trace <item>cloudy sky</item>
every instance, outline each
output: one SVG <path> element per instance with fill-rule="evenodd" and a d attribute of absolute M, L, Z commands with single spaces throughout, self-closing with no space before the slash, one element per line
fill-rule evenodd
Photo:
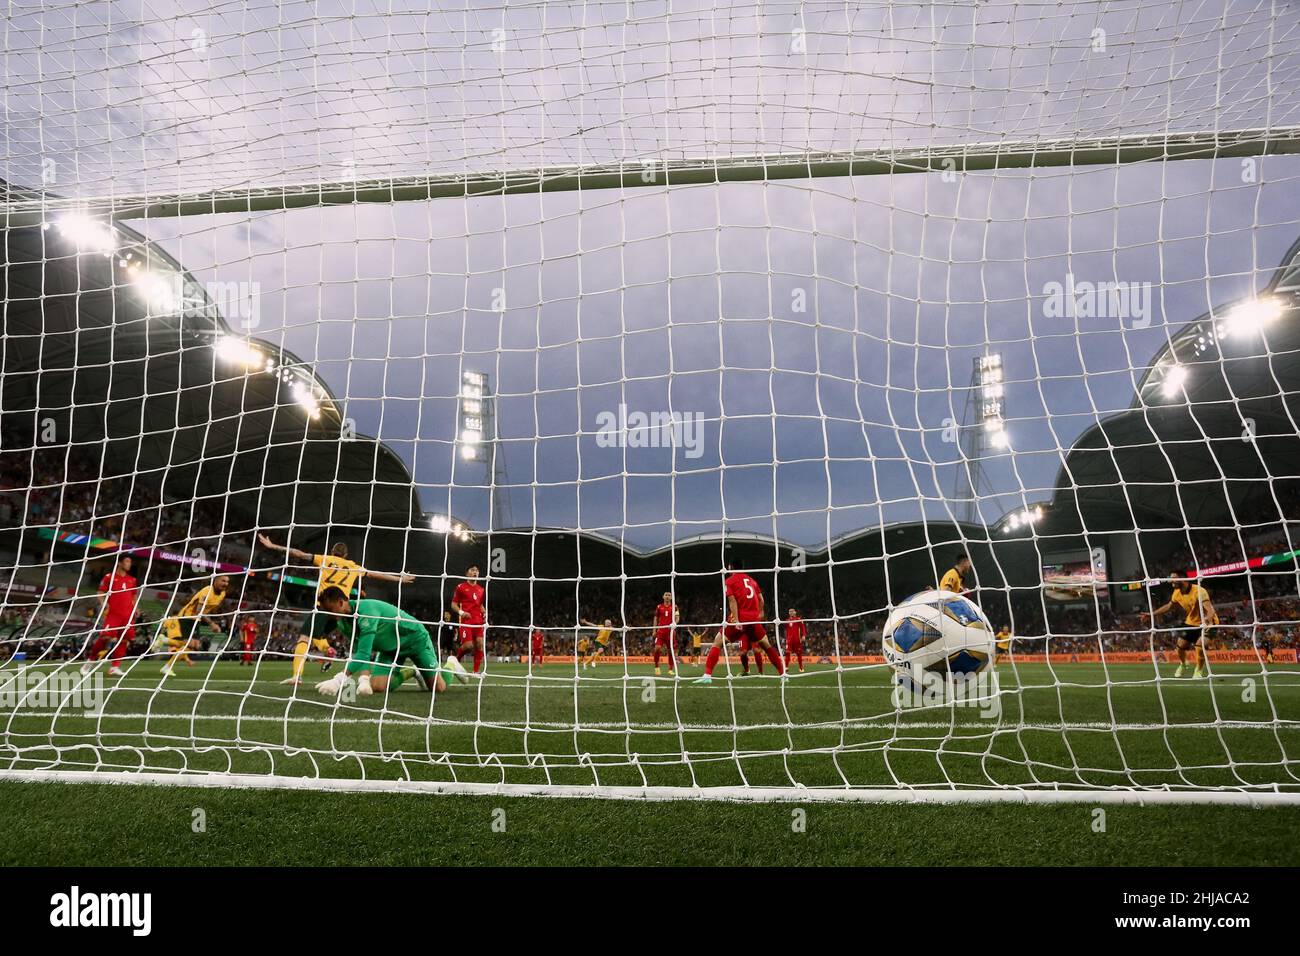
<path fill-rule="evenodd" d="M 509 522 L 603 530 L 645 548 L 726 526 L 811 544 L 882 521 L 953 517 L 957 451 L 950 426 L 963 416 L 973 357 L 992 350 L 1004 355 L 1010 453 L 990 462 L 983 519 L 1049 496 L 1065 449 L 1097 418 L 1130 405 L 1141 370 L 1172 332 L 1213 306 L 1258 290 L 1300 234 L 1300 155 L 1255 160 L 1200 161 L 956 175 L 896 175 L 665 188 L 656 186 L 132 222 L 204 281 L 253 281 L 260 290 L 257 335 L 312 362 L 361 431 L 385 439 L 412 467 L 427 511 L 449 511 L 482 529 L 490 520 L 483 468 L 455 464 L 456 395 L 464 369 L 490 372 L 497 398 Z M 643 164 L 691 158 L 982 144 L 1300 125 L 1300 14 L 1290 2 L 1174 2 L 801 4 L 586 2 L 460 4 L 410 12 L 390 3 L 94 3 L 10 7 L 5 32 L 3 179 L 85 198 L 426 175 L 478 174 L 578 164 Z M 696 448 L 604 447 L 596 429 L 617 408 L 703 417 Z M 1044 293 L 1070 275 L 1077 281 L 1136 283 L 1152 296 L 1144 316 L 1056 317 Z"/>

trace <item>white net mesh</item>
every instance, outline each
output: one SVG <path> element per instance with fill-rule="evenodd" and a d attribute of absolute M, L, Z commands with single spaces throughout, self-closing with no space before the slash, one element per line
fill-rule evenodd
<path fill-rule="evenodd" d="M 1300 218 L 1300 22 L 1289 4 L 1228 3 L 753 5 L 564 2 L 395 13 L 382 5 L 274 5 L 192 11 L 105 3 L 14 12 L 7 23 L 3 168 L 6 226 L 0 554 L 11 568 L 0 612 L 0 771 L 241 775 L 316 785 L 496 784 L 683 795 L 1089 792 L 1292 793 L 1297 783 L 1300 453 L 1295 414 Z M 889 609 L 937 582 L 965 551 L 974 563 L 963 584 L 1003 636 L 975 699 L 900 700 L 880 640 Z M 343 543 L 366 598 L 404 611 L 399 664 L 457 653 L 481 676 L 388 671 L 385 606 L 318 613 L 318 558 Z M 729 641 L 710 665 L 728 563 L 754 576 L 775 658 Z M 1176 572 L 1198 577 L 1215 606 L 1201 626 L 1175 607 L 1152 623 Z M 455 592 L 474 564 L 486 589 L 485 631 Z M 221 574 L 230 581 L 219 605 L 190 601 Z"/>

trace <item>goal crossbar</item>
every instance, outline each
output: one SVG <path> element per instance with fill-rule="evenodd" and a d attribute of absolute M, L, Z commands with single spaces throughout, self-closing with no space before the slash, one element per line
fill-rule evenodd
<path fill-rule="evenodd" d="M 37 226 L 64 212 L 97 215 L 119 220 L 276 211 L 332 205 L 410 202 L 459 197 L 534 194 L 551 192 L 941 172 L 966 172 L 1129 164 L 1170 160 L 1242 158 L 1300 153 L 1300 126 L 1238 130 L 969 143 L 914 148 L 644 160 L 602 165 L 579 165 L 312 182 L 274 186 L 234 186 L 194 191 L 71 198 L 32 193 L 0 204 L 6 228 Z"/>

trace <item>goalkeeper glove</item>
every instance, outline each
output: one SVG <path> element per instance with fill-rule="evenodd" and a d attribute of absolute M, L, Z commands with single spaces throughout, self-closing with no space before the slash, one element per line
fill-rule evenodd
<path fill-rule="evenodd" d="M 338 696 L 345 685 L 351 681 L 346 673 L 341 673 L 330 679 L 321 682 L 316 685 L 316 690 L 324 696 L 333 697 Z"/>
<path fill-rule="evenodd" d="M 370 683 L 370 675 L 366 672 L 358 679 L 356 692 L 358 696 L 371 696 L 374 692 Z"/>

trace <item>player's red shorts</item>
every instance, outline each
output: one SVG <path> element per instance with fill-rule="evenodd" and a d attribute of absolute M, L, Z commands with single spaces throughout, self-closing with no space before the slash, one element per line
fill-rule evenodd
<path fill-rule="evenodd" d="M 797 651 L 802 649 L 802 637 L 788 637 L 786 640 L 786 647 L 793 651 Z"/>
<path fill-rule="evenodd" d="M 654 642 L 656 646 L 667 646 L 671 643 L 672 637 L 672 628 L 662 628 L 655 632 Z"/>
<path fill-rule="evenodd" d="M 753 646 L 758 644 L 766 638 L 766 633 L 761 623 L 757 622 L 741 622 L 737 624 L 727 624 L 724 630 L 724 637 L 728 640 L 740 642 L 742 651 L 747 651 Z"/>
<path fill-rule="evenodd" d="M 124 640 L 128 642 L 134 641 L 135 633 L 134 623 L 120 620 L 106 619 L 103 633 L 110 648 L 114 647 L 119 641 Z"/>
<path fill-rule="evenodd" d="M 473 645 L 477 641 L 483 638 L 485 629 L 485 625 L 481 623 L 473 624 L 468 624 L 462 623 L 459 627 L 459 641 L 462 646 Z"/>

